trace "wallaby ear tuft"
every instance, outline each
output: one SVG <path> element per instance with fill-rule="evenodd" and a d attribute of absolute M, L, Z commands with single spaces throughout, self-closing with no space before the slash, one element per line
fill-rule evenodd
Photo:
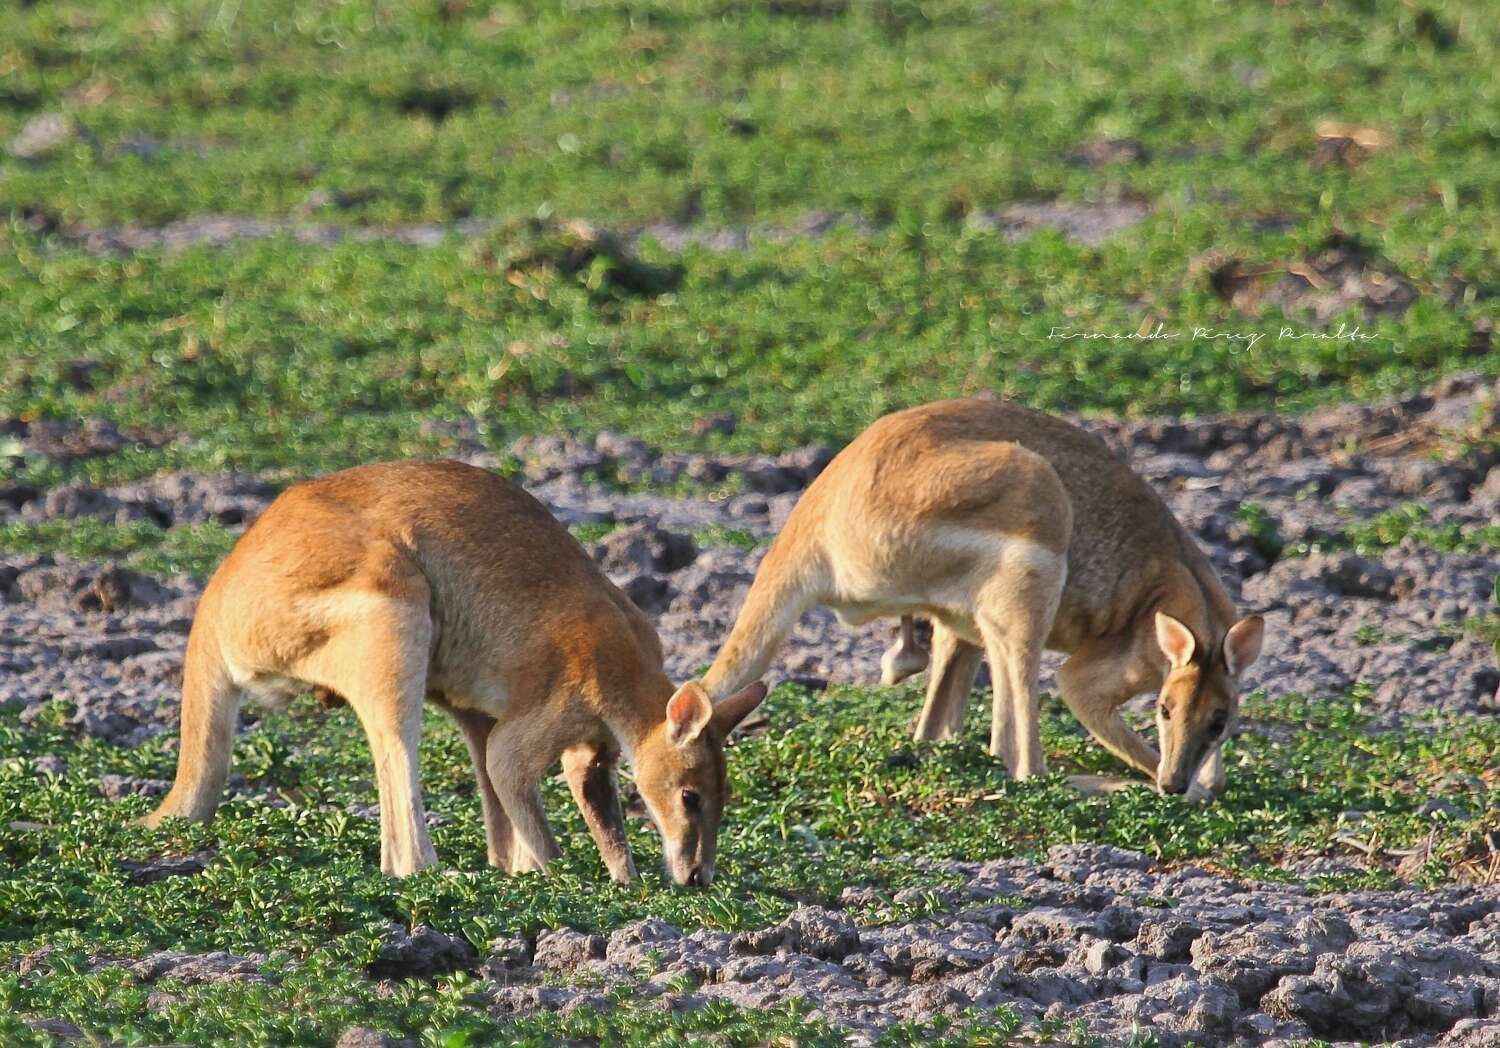
<path fill-rule="evenodd" d="M 682 685 L 669 700 L 666 709 L 666 726 L 668 739 L 675 745 L 685 745 L 697 739 L 713 717 L 714 708 L 707 694 L 699 684 L 691 681 Z"/>
<path fill-rule="evenodd" d="M 1189 664 L 1195 651 L 1196 641 L 1191 631 L 1178 620 L 1158 610 L 1155 616 L 1155 628 L 1158 644 L 1173 669 L 1180 669 Z"/>
<path fill-rule="evenodd" d="M 757 681 L 721 701 L 714 706 L 713 720 L 716 728 L 726 736 L 752 711 L 763 701 L 769 689 L 763 682 Z"/>
<path fill-rule="evenodd" d="M 1259 615 L 1251 615 L 1234 624 L 1227 633 L 1223 644 L 1225 660 L 1231 676 L 1238 677 L 1258 658 L 1261 652 L 1264 636 L 1264 618 Z"/>

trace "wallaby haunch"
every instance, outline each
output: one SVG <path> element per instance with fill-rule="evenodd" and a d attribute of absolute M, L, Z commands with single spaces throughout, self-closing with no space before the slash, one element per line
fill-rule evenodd
<path fill-rule="evenodd" d="M 189 637 L 184 674 L 180 755 L 175 784 L 147 824 L 172 816 L 208 819 L 224 791 L 238 706 L 245 693 L 279 700 L 309 689 L 346 699 L 366 728 L 379 791 L 382 870 L 399 877 L 436 862 L 425 824 L 417 761 L 424 698 L 446 711 L 464 734 L 475 769 L 491 863 L 513 872 L 540 869 L 559 852 L 542 808 L 537 783 L 560 755 L 566 777 L 613 879 L 634 876 L 613 773 L 621 750 L 632 763 L 641 797 L 663 838 L 668 873 L 678 884 L 707 884 L 713 877 L 718 828 L 727 789 L 723 748 L 726 734 L 765 697 L 764 685 L 751 683 L 715 707 L 698 683 L 675 689 L 664 674 L 660 641 L 648 620 L 536 499 L 498 476 L 458 462 L 372 464 L 296 485 L 280 495 L 236 545 L 204 590 Z"/>
<path fill-rule="evenodd" d="M 1095 437 L 1069 422 L 1008 402 L 973 399 L 939 402 L 891 414 L 877 421 L 843 450 L 804 493 L 760 566 L 732 632 L 703 681 L 711 697 L 727 696 L 762 675 L 798 617 L 811 606 L 830 606 L 849 625 L 887 616 L 902 616 L 901 638 L 882 660 L 884 680 L 891 682 L 921 670 L 928 660 L 913 638 L 911 616 L 929 617 L 933 624 L 930 681 L 915 735 L 924 740 L 949 738 L 959 730 L 982 654 L 988 657 L 994 682 L 990 748 L 1017 778 L 1045 771 L 1038 726 L 1037 677 L 1044 647 L 1069 654 L 1057 677 L 1062 699 L 1101 744 L 1169 792 L 1215 793 L 1224 785 L 1220 748 L 1237 712 L 1238 678 L 1260 653 L 1264 628 L 1259 615 L 1239 619 L 1210 563 L 1151 487 Z M 1119 707 L 1133 695 L 1158 688 L 1157 721 L 1161 755 L 1124 721 Z"/>

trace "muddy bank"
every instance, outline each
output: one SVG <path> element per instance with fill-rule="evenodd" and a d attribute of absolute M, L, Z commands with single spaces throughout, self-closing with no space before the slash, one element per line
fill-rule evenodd
<path fill-rule="evenodd" d="M 918 920 L 861 926 L 846 914 L 845 906 L 911 901 L 873 888 L 849 888 L 833 906 L 801 906 L 777 925 L 746 931 L 683 931 L 659 919 L 638 920 L 604 936 L 567 928 L 500 937 L 481 950 L 442 929 L 392 927 L 365 975 L 374 980 L 430 979 L 461 970 L 477 977 L 467 999 L 497 1017 L 614 1006 L 613 991 L 681 1011 L 715 998 L 757 1010 L 805 998 L 816 1014 L 847 1030 L 852 1044 L 867 1044 L 893 1024 L 945 1015 L 956 1019 L 1009 1008 L 1034 1035 L 1046 1021 L 1118 1044 L 1146 1029 L 1163 1045 L 1296 1044 L 1314 1039 L 1432 1045 L 1495 1045 L 1500 1032 L 1500 888 L 1314 894 L 1303 887 L 1243 884 L 1195 866 L 1157 866 L 1145 855 L 1104 846 L 1071 845 L 1052 848 L 1046 861 L 922 864 L 948 881 L 939 912 Z M 90 969 L 121 968 L 137 984 L 272 981 L 264 956 L 161 951 L 139 959 L 96 956 Z M 52 972 L 51 952 L 45 948 L 19 961 L 20 978 L 44 978 Z M 373 1044 L 390 1044 L 371 1031 L 354 1030 Z M 203 863 L 170 874 L 192 876 Z M 153 991 L 170 1004 L 172 988 Z"/>
<path fill-rule="evenodd" d="M 959 882 L 946 891 L 944 912 L 924 920 L 860 928 L 837 909 L 803 906 L 777 926 L 740 933 L 701 931 L 685 935 L 661 920 L 638 921 L 605 937 L 564 930 L 503 944 L 483 964 L 493 981 L 492 1007 L 502 1013 L 605 1005 L 603 991 L 623 985 L 678 1009 L 713 997 L 758 1009 L 803 997 L 862 1044 L 895 1022 L 1008 1007 L 1033 1028 L 1042 1020 L 1080 1024 L 1109 1043 L 1124 1043 L 1137 1028 L 1149 1028 L 1164 1045 L 1288 1042 L 1314 1038 L 1461 1044 L 1494 1043 L 1500 1021 L 1482 1018 L 1500 1011 L 1500 890 L 1315 894 L 1296 887 L 1246 886 L 1193 866 L 1157 869 L 1145 855 L 1107 847 L 1077 845 L 1052 848 L 1047 862 L 944 863 L 933 868 Z M 844 904 L 880 895 L 871 889 L 847 889 Z"/>
<path fill-rule="evenodd" d="M 1211 556 L 1241 607 L 1267 615 L 1269 642 L 1248 683 L 1274 695 L 1293 691 L 1328 698 L 1364 683 L 1370 707 L 1385 719 L 1431 710 L 1494 711 L 1500 678 L 1490 646 L 1472 626 L 1489 611 L 1500 553 L 1444 553 L 1407 537 L 1391 549 L 1360 554 L 1341 547 L 1352 529 L 1376 515 L 1417 502 L 1426 509 L 1425 525 L 1471 529 L 1500 523 L 1500 454 L 1479 438 L 1500 428 L 1497 384 L 1473 376 L 1450 379 L 1434 391 L 1380 404 L 1342 406 L 1300 417 L 1267 415 L 1194 421 L 1086 422 L 1154 483 Z M 685 679 L 709 663 L 730 627 L 760 559 L 803 489 L 833 457 L 828 448 L 809 447 L 778 455 L 663 454 L 634 439 L 605 433 L 596 439 L 527 438 L 507 449 L 507 460 L 521 462 L 520 480 L 568 524 L 614 529 L 590 547 L 598 561 L 658 623 L 674 678 Z M 158 582 L 109 565 L 49 556 L 0 555 L 0 701 L 29 708 L 55 697 L 71 703 L 79 730 L 126 743 L 174 725 L 180 657 L 200 583 L 186 576 Z M 173 474 L 104 490 L 77 483 L 45 491 L 10 489 L 0 497 L 0 522 L 93 518 L 116 523 L 143 519 L 164 527 L 215 521 L 238 529 L 265 508 L 283 480 L 239 474 Z M 771 673 L 774 679 L 874 682 L 890 625 L 847 630 L 822 610 L 805 615 Z M 687 483 L 735 488 L 739 493 L 717 500 L 621 493 Z M 494 467 L 501 459 L 474 442 L 464 457 Z M 50 429 L 44 437 L 71 455 L 80 442 Z M 615 487 L 591 482 L 600 475 L 614 478 Z M 1052 657 L 1043 680 L 1051 688 Z"/>

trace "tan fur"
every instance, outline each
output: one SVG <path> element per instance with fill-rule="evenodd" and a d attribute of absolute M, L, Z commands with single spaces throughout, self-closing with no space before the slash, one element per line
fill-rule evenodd
<path fill-rule="evenodd" d="M 680 884 L 711 880 L 718 825 L 726 790 L 722 749 L 725 735 L 765 693 L 756 683 L 714 711 L 696 683 L 675 690 L 664 674 L 660 642 L 646 617 L 603 575 L 580 546 L 537 500 L 497 476 L 454 462 L 395 462 L 362 467 L 290 487 L 242 537 L 206 587 L 189 638 L 184 675 L 181 752 L 175 785 L 147 824 L 175 815 L 206 820 L 218 804 L 227 775 L 234 722 L 243 695 L 277 697 L 312 689 L 326 705 L 347 700 L 367 731 L 380 797 L 383 871 L 403 876 L 436 861 L 426 828 L 416 762 L 423 700 L 431 700 L 455 720 L 469 747 L 479 788 L 490 862 L 513 872 L 542 868 L 559 853 L 539 801 L 538 782 L 558 757 L 610 873 L 618 881 L 634 876 L 612 770 L 622 748 L 632 759 L 642 797 L 663 835 L 669 871 Z M 669 703 L 693 713 L 694 731 L 673 728 Z M 685 790 L 700 800 L 690 811 Z"/>
<path fill-rule="evenodd" d="M 945 739 L 958 732 L 982 652 L 988 656 L 995 681 L 990 748 L 1017 778 L 1045 770 L 1037 727 L 1036 676 L 1043 646 L 1070 654 L 1058 677 L 1063 698 L 1096 740 L 1165 789 L 1179 792 L 1197 772 L 1200 792 L 1223 785 L 1217 736 L 1202 747 L 1208 728 L 1236 711 L 1234 684 L 1222 653 L 1237 614 L 1208 562 L 1153 490 L 1093 436 L 1069 423 L 1006 401 L 958 400 L 925 405 L 881 418 L 850 444 L 805 492 L 762 564 L 734 628 L 704 682 L 711 695 L 727 694 L 763 673 L 795 621 L 809 606 L 828 605 L 851 624 L 889 615 L 902 617 L 901 637 L 881 663 L 887 682 L 918 672 L 925 660 L 911 633 L 912 615 L 933 619 L 931 670 L 926 701 L 916 728 L 917 739 Z M 1167 761 L 1121 719 L 1119 706 L 1138 692 L 1159 688 L 1169 716 L 1161 724 Z M 1198 642 L 1197 666 L 1172 671 L 1155 635 L 1158 610 L 1180 623 Z M 1239 623 L 1237 668 L 1242 671 L 1259 651 L 1259 619 Z"/>

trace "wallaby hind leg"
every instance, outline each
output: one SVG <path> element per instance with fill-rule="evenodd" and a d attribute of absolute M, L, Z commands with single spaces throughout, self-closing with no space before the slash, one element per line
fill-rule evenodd
<path fill-rule="evenodd" d="M 513 848 L 513 834 L 511 825 L 491 782 L 486 762 L 487 739 L 495 724 L 494 718 L 480 711 L 453 706 L 445 700 L 428 696 L 441 708 L 448 713 L 463 734 L 471 759 L 486 832 L 487 858 L 489 864 L 501 869 L 509 870 Z"/>
<path fill-rule="evenodd" d="M 979 595 L 976 620 L 984 641 L 994 686 L 993 695 L 990 753 L 1003 759 L 1011 776 L 1018 779 L 1046 773 L 1046 762 L 1041 744 L 1038 681 L 1042 653 L 1058 608 L 1066 576 L 1066 556 L 1029 543 L 1005 552 L 996 575 Z"/>
<path fill-rule="evenodd" d="M 928 652 L 917 642 L 914 617 L 901 616 L 897 640 L 886 650 L 881 659 L 881 684 L 891 686 L 926 669 L 929 663 Z"/>
<path fill-rule="evenodd" d="M 935 741 L 953 738 L 961 733 L 970 695 L 981 663 L 982 653 L 978 647 L 963 640 L 941 623 L 933 622 L 932 661 L 926 697 L 914 731 L 916 741 Z"/>
<path fill-rule="evenodd" d="M 413 592 L 411 599 L 351 596 L 347 615 L 338 615 L 329 640 L 293 668 L 293 676 L 335 691 L 346 699 L 364 726 L 374 764 L 381 810 L 381 866 L 384 873 L 403 877 L 437 861 L 428 835 L 419 779 L 418 757 L 432 627 L 425 596 Z"/>
<path fill-rule="evenodd" d="M 212 816 L 219 804 L 228 773 L 241 692 L 233 683 L 216 644 L 205 627 L 196 627 L 190 637 L 185 660 L 181 712 L 180 749 L 174 785 L 157 808 L 141 820 L 146 826 L 156 827 L 163 819 L 176 816 L 205 821 Z"/>

